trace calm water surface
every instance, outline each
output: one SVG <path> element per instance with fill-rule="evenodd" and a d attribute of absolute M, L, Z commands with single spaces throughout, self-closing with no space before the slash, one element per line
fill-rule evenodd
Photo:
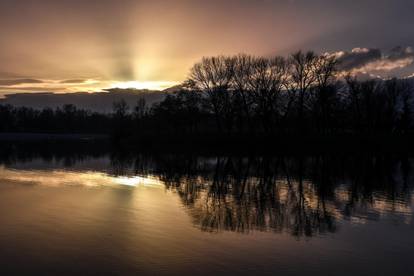
<path fill-rule="evenodd" d="M 0 269 L 3 275 L 30 274 L 59 275 L 134 275 L 143 274 L 166 275 L 232 275 L 414 275 L 413 177 L 412 172 L 413 160 L 407 157 L 379 156 L 249 157 L 162 155 L 152 156 L 82 155 L 52 156 L 4 156 L 0 162 Z"/>

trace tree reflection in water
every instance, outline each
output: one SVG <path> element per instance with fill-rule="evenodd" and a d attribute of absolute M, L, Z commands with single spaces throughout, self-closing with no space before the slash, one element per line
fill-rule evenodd
<path fill-rule="evenodd" d="M 134 164 L 135 173 L 154 174 L 162 180 L 168 189 L 176 191 L 191 215 L 195 224 L 204 231 L 234 231 L 246 233 L 256 231 L 288 232 L 297 237 L 318 235 L 337 231 L 338 221 L 346 219 L 361 222 L 389 217 L 401 222 L 411 215 L 412 177 L 410 170 L 412 161 L 406 157 L 360 155 L 353 156 L 273 157 L 202 157 L 182 155 L 159 155 L 146 158 L 142 156 L 134 159 L 112 158 L 114 166 Z"/>
<path fill-rule="evenodd" d="M 412 159 L 407 156 L 362 154 L 358 155 L 336 155 L 330 154 L 306 157 L 302 156 L 200 156 L 184 154 L 136 154 L 116 152 L 109 155 L 109 163 L 102 170 L 112 175 L 127 176 L 136 175 L 157 177 L 165 184 L 166 188 L 177 193 L 196 226 L 205 231 L 213 232 L 222 231 L 232 231 L 245 233 L 261 231 L 286 232 L 298 237 L 318 235 L 335 232 L 340 226 L 342 220 L 351 220 L 355 223 L 362 223 L 371 220 L 389 219 L 398 223 L 408 223 L 412 213 L 411 204 L 413 197 Z M 68 154 L 49 154 L 45 156 L 27 150 L 23 152 L 3 152 L 0 156 L 1 164 L 10 165 L 14 163 L 29 162 L 39 157 L 50 162 L 60 162 L 65 167 L 71 167 L 88 158 L 107 158 L 107 155 L 72 152 Z"/>

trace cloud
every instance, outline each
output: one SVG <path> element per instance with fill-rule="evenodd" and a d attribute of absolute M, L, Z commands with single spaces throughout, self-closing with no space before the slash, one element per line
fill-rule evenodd
<path fill-rule="evenodd" d="M 360 68 L 356 68 L 357 71 L 364 71 L 368 72 L 373 71 L 383 71 L 387 72 L 392 70 L 405 68 L 413 63 L 414 59 L 412 57 L 410 58 L 399 59 L 395 60 L 383 59 L 370 63 L 369 63 L 364 66 Z"/>
<path fill-rule="evenodd" d="M 396 47 L 387 53 L 383 53 L 380 49 L 355 48 L 350 52 L 343 51 L 331 53 L 338 58 L 339 69 L 345 73 L 358 74 L 366 74 L 371 75 L 376 74 L 378 75 L 385 74 L 392 71 L 406 68 L 414 63 L 414 50 L 410 47 Z"/>
<path fill-rule="evenodd" d="M 395 60 L 407 58 L 411 58 L 414 56 L 414 52 L 412 48 L 413 47 L 408 47 L 404 48 L 400 46 L 398 46 L 391 50 L 388 56 L 389 59 L 391 60 Z"/>
<path fill-rule="evenodd" d="M 354 48 L 351 52 L 347 52 L 343 51 L 335 53 L 334 54 L 338 59 L 339 65 L 341 70 L 345 71 L 349 71 L 353 69 L 361 67 L 371 62 L 381 59 L 382 55 L 380 50 L 378 49 L 356 48 Z"/>
<path fill-rule="evenodd" d="M 9 79 L 5 80 L 0 80 L 0 85 L 3 86 L 11 86 L 25 84 L 35 84 L 44 83 L 44 81 L 37 79 Z"/>
<path fill-rule="evenodd" d="M 0 92 L 10 92 L 8 91 L 16 92 L 25 91 L 42 92 L 46 91 L 61 92 L 94 91 L 98 91 L 110 85 L 108 82 L 103 82 L 99 80 L 93 79 L 39 79 L 19 78 L 14 79 L 6 79 L 0 80 Z"/>
<path fill-rule="evenodd" d="M 49 87 L 43 86 L 44 87 L 30 86 L 23 86 L 19 87 L 9 86 L 0 86 L 0 92 L 10 91 L 11 92 L 29 91 L 36 92 L 59 92 L 68 90 L 66 88 L 58 87 L 52 87 L 54 86 Z"/>
<path fill-rule="evenodd" d="M 63 80 L 58 83 L 62 84 L 81 84 L 86 82 L 88 80 L 82 79 L 70 79 L 66 80 Z"/>

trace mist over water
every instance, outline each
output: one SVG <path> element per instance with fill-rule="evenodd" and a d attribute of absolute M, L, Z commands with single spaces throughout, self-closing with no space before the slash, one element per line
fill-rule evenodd
<path fill-rule="evenodd" d="M 345 155 L 293 156 L 204 156 L 181 154 L 136 154 L 76 152 L 58 153 L 25 150 L 20 152 L 3 152 L 0 159 L 0 222 L 0 260 L 2 271 L 8 274 L 111 274 L 120 275 L 141 273 L 150 274 L 255 274 L 324 275 L 331 273 L 338 275 L 365 275 L 380 271 L 385 274 L 404 275 L 413 270 L 411 263 L 414 245 L 412 216 L 413 212 L 413 159 L 408 156 L 363 154 L 350 156 Z"/>

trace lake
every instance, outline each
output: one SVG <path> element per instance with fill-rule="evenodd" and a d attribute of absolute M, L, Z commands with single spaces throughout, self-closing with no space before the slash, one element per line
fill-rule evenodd
<path fill-rule="evenodd" d="M 313 156 L 270 156 L 162 154 L 51 152 L 3 151 L 0 160 L 0 269 L 3 275 L 105 275 L 236 275 L 414 275 L 414 224 L 412 219 L 414 194 L 413 160 L 410 156 L 386 154 L 382 155 L 356 154 L 350 156 L 332 154 Z"/>

